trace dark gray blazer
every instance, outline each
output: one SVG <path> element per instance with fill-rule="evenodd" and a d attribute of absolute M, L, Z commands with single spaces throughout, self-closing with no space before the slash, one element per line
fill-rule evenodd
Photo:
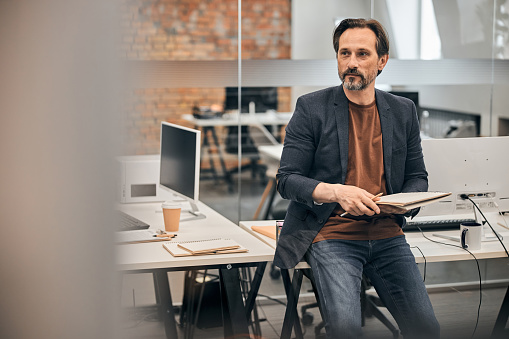
<path fill-rule="evenodd" d="M 274 264 L 282 268 L 292 268 L 301 260 L 313 240 L 322 227 L 338 203 L 315 205 L 312 199 L 312 193 L 319 182 L 344 184 L 346 176 L 348 157 L 348 143 L 349 105 L 342 86 L 337 86 L 304 95 L 297 100 L 295 111 L 287 127 L 282 156 L 277 176 L 277 189 L 282 197 L 291 201 L 289 205 L 275 255 Z M 428 187 L 427 176 L 423 158 L 416 108 L 412 101 L 376 89 L 375 95 L 381 123 L 384 166 L 387 193 L 426 191 Z M 401 215 L 399 221 L 402 227 L 405 221 Z"/>

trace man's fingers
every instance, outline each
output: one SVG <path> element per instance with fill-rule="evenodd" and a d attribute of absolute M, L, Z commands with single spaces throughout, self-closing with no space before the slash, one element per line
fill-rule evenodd
<path fill-rule="evenodd" d="M 358 201 L 353 207 L 354 212 L 357 213 L 354 215 L 366 215 L 371 216 L 375 214 L 374 210 L 370 209 L 369 207 L 365 205 L 363 201 Z"/>
<path fill-rule="evenodd" d="M 368 198 L 367 199 L 363 199 L 363 204 L 372 211 L 374 212 L 371 214 L 366 213 L 366 214 L 371 215 L 376 214 L 374 213 L 379 214 L 380 212 L 380 210 L 378 206 L 372 199 Z"/>

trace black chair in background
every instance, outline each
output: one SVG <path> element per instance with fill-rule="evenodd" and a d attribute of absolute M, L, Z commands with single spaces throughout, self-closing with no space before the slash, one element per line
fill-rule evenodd
<path fill-rule="evenodd" d="M 241 155 L 243 159 L 249 159 L 248 163 L 241 166 L 241 171 L 247 170 L 251 170 L 251 175 L 254 180 L 257 177 L 265 181 L 266 166 L 260 163 L 260 155 L 257 147 L 253 139 L 250 134 L 248 126 L 241 126 L 240 132 Z M 237 155 L 239 150 L 239 139 L 238 126 L 229 126 L 227 129 L 227 133 L 225 141 L 225 150 L 227 153 Z M 238 172 L 238 168 L 236 167 L 228 171 L 230 176 Z"/>

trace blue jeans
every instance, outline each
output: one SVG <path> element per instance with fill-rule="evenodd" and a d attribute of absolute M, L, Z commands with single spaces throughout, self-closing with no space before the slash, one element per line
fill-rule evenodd
<path fill-rule="evenodd" d="M 404 338 L 424 338 L 428 339 L 440 337 L 440 329 L 420 273 L 412 253 L 404 235 L 386 239 L 366 241 L 350 240 L 326 240 L 312 244 L 306 254 L 306 259 L 311 267 L 322 308 L 328 338 L 357 338 L 362 337 L 360 296 L 361 290 L 361 282 L 363 273 L 369 278 L 379 297 L 395 319 Z"/>

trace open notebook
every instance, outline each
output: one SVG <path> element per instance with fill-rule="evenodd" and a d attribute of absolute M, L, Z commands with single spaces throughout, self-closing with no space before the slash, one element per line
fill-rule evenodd
<path fill-rule="evenodd" d="M 407 193 L 398 193 L 390 195 L 380 197 L 380 200 L 376 201 L 376 204 L 383 205 L 390 205 L 400 207 L 408 210 L 426 205 L 432 203 L 436 202 L 446 197 L 451 195 L 451 193 L 441 192 L 411 192 Z"/>
<path fill-rule="evenodd" d="M 235 241 L 231 239 L 217 238 L 211 239 L 190 241 L 168 242 L 163 243 L 163 247 L 175 257 L 199 255 L 221 254 L 234 253 L 239 253 L 248 252 L 248 250 L 240 245 Z"/>

